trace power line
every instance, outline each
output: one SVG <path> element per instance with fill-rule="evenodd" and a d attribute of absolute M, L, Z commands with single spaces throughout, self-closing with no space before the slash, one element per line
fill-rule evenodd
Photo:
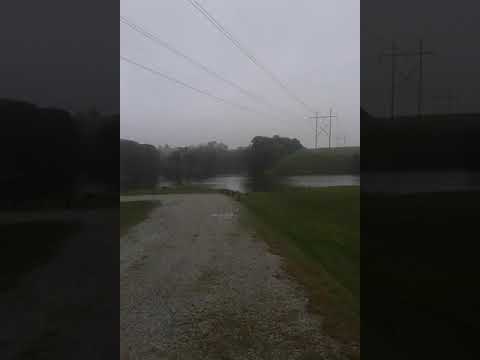
<path fill-rule="evenodd" d="M 201 94 L 210 97 L 219 102 L 221 102 L 240 109 L 258 114 L 263 115 L 262 113 L 243 105 L 235 103 L 215 95 L 206 90 L 199 89 L 184 82 L 170 76 L 157 71 L 149 67 L 134 61 L 130 59 L 123 56 L 119 56 L 122 60 L 129 63 L 158 76 L 182 86 Z"/>
<path fill-rule="evenodd" d="M 182 58 L 194 66 L 225 83 L 239 91 L 250 98 L 267 106 L 271 109 L 284 113 L 286 110 L 276 108 L 259 95 L 245 89 L 232 81 L 227 79 L 198 61 L 178 50 L 168 43 L 161 39 L 156 35 L 150 32 L 143 27 L 120 15 L 120 21 L 135 31 L 178 56 Z"/>
<path fill-rule="evenodd" d="M 252 62 L 269 76 L 272 81 L 273 81 L 280 87 L 293 99 L 308 110 L 309 112 L 313 112 L 314 110 L 285 85 L 277 76 L 264 65 L 260 63 L 250 51 L 249 51 L 222 25 L 200 4 L 194 0 L 186 0 L 197 10 L 213 25 L 236 47 Z"/>

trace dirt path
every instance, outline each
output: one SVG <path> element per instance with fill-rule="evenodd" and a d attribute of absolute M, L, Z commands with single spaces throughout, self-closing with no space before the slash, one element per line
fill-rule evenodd
<path fill-rule="evenodd" d="M 130 359 L 279 359 L 343 359 L 336 343 L 322 333 L 321 319 L 305 311 L 307 300 L 303 291 L 281 268 L 281 259 L 269 253 L 265 244 L 256 238 L 252 230 L 239 223 L 238 214 L 240 205 L 228 197 L 219 194 L 155 195 L 151 199 L 160 199 L 163 203 L 151 213 L 149 219 L 134 228 L 120 240 L 121 342 Z M 132 196 L 121 201 L 140 199 Z"/>

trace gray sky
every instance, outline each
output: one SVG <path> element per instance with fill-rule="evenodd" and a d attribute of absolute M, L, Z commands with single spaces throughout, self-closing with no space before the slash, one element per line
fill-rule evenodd
<path fill-rule="evenodd" d="M 428 113 L 448 111 L 446 96 L 449 89 L 457 99 L 452 105 L 451 111 L 464 112 L 480 112 L 480 104 L 477 97 L 480 92 L 480 49 L 478 45 L 480 5 L 478 1 L 468 0 L 447 1 L 427 0 L 420 1 L 416 0 L 391 1 L 377 0 L 362 0 L 361 41 L 361 92 L 362 106 L 374 115 L 383 116 L 389 114 L 391 89 L 391 59 L 386 59 L 380 64 L 378 60 L 380 53 L 390 48 L 394 39 L 399 50 L 410 51 L 418 49 L 420 39 L 423 39 L 424 49 L 436 53 L 432 56 L 426 56 L 424 60 L 424 111 Z M 397 83 L 395 104 L 398 114 L 416 114 L 417 108 L 418 71 L 414 70 L 408 80 L 403 80 L 399 73 L 406 73 L 418 67 L 418 57 L 398 59 Z"/>
<path fill-rule="evenodd" d="M 305 118 L 314 115 L 292 99 L 262 71 L 251 62 L 210 23 L 185 0 L 121 0 L 121 15 L 136 23 L 191 57 L 245 89 L 261 96 L 274 105 L 274 109 L 254 101 L 237 90 L 209 75 L 122 24 L 120 46 L 122 55 L 144 65 L 220 97 L 255 109 L 266 114 L 256 114 L 223 104 L 122 61 L 120 65 L 121 137 L 151 144 L 190 145 L 214 140 L 223 142 L 231 147 L 246 146 L 254 135 L 297 137 L 305 146 L 312 147 L 314 138 L 313 121 Z M 333 122 L 332 141 L 338 136 L 346 136 L 348 145 L 359 145 L 360 17 L 360 0 L 247 0 L 239 1 L 201 0 L 201 4 L 228 30 L 291 90 L 311 107 L 326 115 L 331 105 L 339 118 Z M 328 145 L 327 136 L 319 135 L 319 146 Z"/>
<path fill-rule="evenodd" d="M 73 1 L 55 0 L 41 1 L 15 0 L 3 6 L 0 12 L 0 42 L 2 49 L 0 60 L 0 98 L 10 98 L 32 102 L 38 105 L 58 107 L 75 111 L 86 110 L 94 106 L 100 111 L 110 113 L 119 113 L 119 68 L 118 64 L 119 42 L 118 14 L 119 10 L 118 0 L 91 0 Z"/>

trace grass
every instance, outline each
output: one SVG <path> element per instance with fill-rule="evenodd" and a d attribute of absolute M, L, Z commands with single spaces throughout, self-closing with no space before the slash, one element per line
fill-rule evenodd
<path fill-rule="evenodd" d="M 0 206 L 4 210 L 19 211 L 72 210 L 81 210 L 115 208 L 118 206 L 118 192 L 111 191 L 107 193 L 89 194 L 78 195 L 80 194 L 67 195 L 60 193 L 41 196 L 21 196 L 13 201 L 8 202 L 4 201 Z"/>
<path fill-rule="evenodd" d="M 316 150 L 308 149 L 298 151 L 280 160 L 270 172 L 274 175 L 283 175 L 287 176 L 300 175 L 325 174 L 350 174 L 359 172 L 359 165 L 360 147 L 344 147 L 346 148 L 324 149 L 320 149 Z"/>
<path fill-rule="evenodd" d="M 159 202 L 147 201 L 137 201 L 133 202 L 120 202 L 120 237 L 126 234 L 130 228 L 140 223 L 145 220 L 150 212 L 157 206 L 158 206 Z"/>
<path fill-rule="evenodd" d="M 60 252 L 65 244 L 67 239 L 80 229 L 78 224 L 61 221 L 32 221 L 26 222 L 0 225 L 1 241 L 2 250 L 0 253 L 0 292 L 15 286 L 22 277 L 36 268 L 48 263 L 52 258 Z"/>
<path fill-rule="evenodd" d="M 358 342 L 360 334 L 359 323 L 360 267 L 360 192 L 359 187 L 336 187 L 332 188 L 304 189 L 292 188 L 277 192 L 251 193 L 240 198 L 253 215 L 253 221 L 262 236 L 268 242 L 272 249 L 286 259 L 286 267 L 306 288 L 310 295 L 311 309 L 323 315 L 325 328 L 331 335 L 347 342 Z"/>
<path fill-rule="evenodd" d="M 430 193 L 406 195 L 362 195 L 362 252 L 362 256 L 369 260 L 362 265 L 362 276 L 366 278 L 362 286 L 362 298 L 366 299 L 364 310 L 369 321 L 370 333 L 377 332 L 383 337 L 382 342 L 390 341 L 394 352 L 406 342 L 403 334 L 407 333 L 410 348 L 428 349 L 442 344 L 446 351 L 454 346 L 462 348 L 461 342 L 470 338 L 480 331 L 478 308 L 480 298 L 477 293 L 478 273 L 478 251 L 472 251 L 478 232 L 478 215 L 480 211 L 480 192 L 454 192 L 450 193 Z M 469 358 L 459 352 L 457 358 Z"/>
<path fill-rule="evenodd" d="M 406 116 L 398 117 L 393 120 L 382 118 L 371 118 L 362 113 L 361 124 L 362 141 L 364 152 L 364 156 L 362 160 L 362 171 L 420 171 L 454 169 L 480 169 L 478 159 L 480 153 L 477 144 L 478 134 L 480 130 L 480 114 L 426 114 L 420 119 L 415 116 Z"/>

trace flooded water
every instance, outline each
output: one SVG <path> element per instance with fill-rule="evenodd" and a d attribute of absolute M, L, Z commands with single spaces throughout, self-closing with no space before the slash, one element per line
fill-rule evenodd
<path fill-rule="evenodd" d="M 362 173 L 362 192 L 387 193 L 412 193 L 431 192 L 464 191 L 480 190 L 480 172 L 444 171 L 440 172 L 400 172 Z M 191 181 L 191 185 L 200 185 L 215 189 L 225 189 L 244 193 L 254 191 L 270 191 L 279 185 L 289 185 L 303 187 L 323 187 L 360 185 L 360 175 L 317 175 L 295 176 L 276 178 L 254 179 L 241 175 L 236 176 L 218 176 L 200 180 Z M 175 186 L 172 182 L 163 179 L 158 186 Z"/>
<path fill-rule="evenodd" d="M 189 184 L 206 186 L 213 189 L 225 189 L 244 193 L 252 191 L 269 191 L 279 185 L 287 185 L 305 187 L 322 187 L 343 186 L 360 185 L 360 175 L 308 175 L 306 176 L 296 176 L 273 178 L 253 179 L 246 176 L 218 176 L 200 180 L 193 180 Z M 167 187 L 175 185 L 172 182 L 163 180 L 158 183 L 160 187 L 165 186 Z"/>
<path fill-rule="evenodd" d="M 440 172 L 401 172 L 367 173 L 362 173 L 362 191 L 366 192 L 383 193 L 411 193 L 434 192 L 463 191 L 480 190 L 480 172 L 446 171 Z"/>

